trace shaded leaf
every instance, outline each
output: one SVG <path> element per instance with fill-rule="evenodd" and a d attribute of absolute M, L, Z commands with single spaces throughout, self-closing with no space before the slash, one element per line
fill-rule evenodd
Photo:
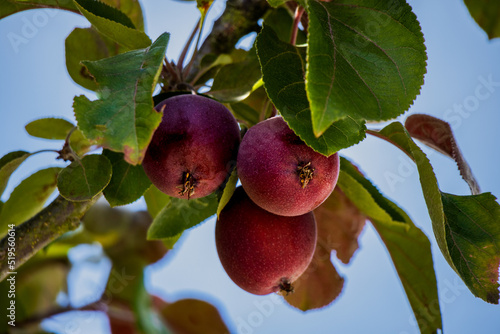
<path fill-rule="evenodd" d="M 228 180 L 225 185 L 224 189 L 219 200 L 218 206 L 217 209 L 217 217 L 219 217 L 219 214 L 229 201 L 233 194 L 236 188 L 237 180 L 238 182 L 238 177 L 236 168 L 234 168 Z"/>
<path fill-rule="evenodd" d="M 330 260 L 330 250 L 326 250 L 319 243 L 316 247 L 315 253 L 311 262 L 306 270 L 294 283 L 294 292 L 286 296 L 285 299 L 289 304 L 303 311 L 325 307 L 333 302 L 340 294 L 343 288 L 344 283 L 344 279 L 340 276 Z"/>
<path fill-rule="evenodd" d="M 17 275 L 16 280 L 18 288 L 16 292 L 16 320 L 20 321 L 36 314 L 42 314 L 59 307 L 56 299 L 59 293 L 66 290 L 66 276 L 69 271 L 69 266 L 56 261 L 48 262 L 40 266 L 25 269 Z"/>
<path fill-rule="evenodd" d="M 464 0 L 465 3 L 471 15 L 478 24 L 487 34 L 490 40 L 496 37 L 500 37 L 500 3 L 496 1 L 482 0 Z"/>
<path fill-rule="evenodd" d="M 281 41 L 273 30 L 265 26 L 257 38 L 257 50 L 262 70 L 264 85 L 268 94 L 272 101 L 292 130 L 309 146 L 321 154 L 329 156 L 341 149 L 349 147 L 361 141 L 365 136 L 365 128 L 364 121 L 355 119 L 351 117 L 347 117 L 334 123 L 318 139 L 313 132 L 310 109 L 305 89 L 304 73 L 305 65 L 303 50 Z"/>
<path fill-rule="evenodd" d="M 197 225 L 216 213 L 218 204 L 217 197 L 215 193 L 202 198 L 188 200 L 176 198 L 171 198 L 170 202 L 165 206 L 155 218 L 148 232 L 147 238 L 150 240 L 155 239 L 160 239 L 176 237 L 185 230 Z"/>
<path fill-rule="evenodd" d="M 467 253 L 472 249 L 470 247 L 460 248 L 460 257 L 454 248 L 465 244 L 449 244 L 448 241 L 451 230 L 451 226 L 455 225 L 461 226 L 461 230 L 466 231 L 465 224 L 472 224 L 467 230 L 477 228 L 476 222 L 468 220 L 464 211 L 459 215 L 457 210 L 450 210 L 448 206 L 445 211 L 442 198 L 443 193 L 439 190 L 437 180 L 432 167 L 427 157 L 411 139 L 408 133 L 400 122 L 395 122 L 390 124 L 380 131 L 376 135 L 395 144 L 415 161 L 419 174 L 422 189 L 432 223 L 434 234 L 440 249 L 447 262 L 464 281 L 474 295 L 488 302 L 498 303 L 498 290 L 491 289 L 492 286 L 485 286 L 483 290 L 478 290 L 476 286 L 471 284 L 471 282 L 468 278 L 470 275 L 470 269 L 466 267 L 462 266 L 462 258 L 472 257 L 475 255 Z M 493 207 L 493 202 L 491 202 L 485 207 L 470 204 L 472 208 L 475 208 L 474 217 L 488 217 Z M 479 281 L 491 279 L 491 268 L 484 272 L 485 265 L 474 269 L 474 274 Z M 473 196 L 461 196 L 461 201 L 471 201 L 471 203 L 477 199 Z M 489 224 L 488 219 L 479 218 L 477 223 L 482 224 Z M 495 264 L 496 259 L 490 258 L 491 263 L 498 266 L 498 262 Z M 447 212 L 453 212 L 453 216 L 448 217 Z M 484 239 L 479 241 L 484 248 Z M 488 247 L 494 247 L 493 241 Z M 491 298 L 496 293 L 497 299 Z M 475 240 L 470 240 L 473 244 Z"/>
<path fill-rule="evenodd" d="M 405 126 L 409 134 L 414 138 L 419 140 L 428 146 L 449 157 L 456 161 L 460 173 L 469 186 L 473 195 L 479 194 L 480 192 L 479 186 L 474 176 L 473 175 L 470 167 L 463 156 L 457 144 L 450 126 L 447 122 L 429 115 L 419 114 L 413 114 L 408 117 L 405 122 Z"/>
<path fill-rule="evenodd" d="M 359 209 L 346 197 L 339 187 L 336 187 L 332 193 L 314 212 L 317 224 L 318 232 L 318 245 L 329 251 L 335 250 L 339 260 L 346 264 L 348 264 L 354 253 L 358 248 L 358 238 L 365 225 L 367 217 L 359 211 Z"/>
<path fill-rule="evenodd" d="M 268 97 L 264 88 L 265 87 L 260 87 L 252 92 L 247 98 L 240 102 L 230 104 L 229 107 L 236 119 L 240 122 L 244 123 L 248 128 L 256 124 L 265 118 L 270 116 L 273 108 L 273 106 Z"/>
<path fill-rule="evenodd" d="M 458 196 L 445 193 L 441 194 L 446 221 L 446 239 L 450 254 L 463 280 L 475 295 L 490 303 L 499 304 L 499 289 L 500 245 L 500 206 L 493 195 L 489 193 L 472 196 Z"/>
<path fill-rule="evenodd" d="M 149 189 L 144 193 L 144 199 L 145 199 L 148 211 L 154 219 L 162 209 L 169 203 L 171 198 L 166 194 L 162 192 L 155 186 L 151 185 Z"/>
<path fill-rule="evenodd" d="M 160 73 L 169 35 L 165 33 L 160 36 L 151 47 L 141 50 L 132 51 L 109 58 L 91 62 L 83 62 L 96 79 L 99 86 L 100 99 L 96 101 L 90 101 L 83 95 L 75 97 L 73 106 L 79 127 L 88 138 L 98 141 L 103 147 L 124 153 L 126 162 L 134 165 L 141 162 L 154 131 L 161 121 L 162 115 L 154 110 L 152 95 Z"/>
<path fill-rule="evenodd" d="M 175 333 L 190 334 L 212 334 L 229 333 L 229 330 L 225 324 L 218 310 L 212 305 L 204 301 L 193 299 L 184 299 L 165 305 L 159 309 L 161 315 L 165 322 Z"/>
<path fill-rule="evenodd" d="M 75 82 L 83 87 L 94 91 L 99 88 L 93 77 L 85 66 L 80 62 L 85 61 L 93 61 L 117 55 L 120 51 L 119 46 L 111 42 L 100 34 L 93 28 L 75 28 L 65 40 L 65 45 L 66 67 L 70 76 Z"/>
<path fill-rule="evenodd" d="M 211 90 L 207 93 L 222 102 L 235 102 L 240 101 L 249 96 L 253 89 L 254 84 L 261 78 L 260 66 L 254 47 L 248 51 L 244 61 L 229 64 L 222 66 L 214 78 Z"/>
<path fill-rule="evenodd" d="M 28 2 L 25 0 L 3 0 L 0 9 L 0 19 L 18 12 L 31 9 L 42 8 L 53 8 L 66 10 L 80 14 L 78 10 L 72 1 L 46 0 L 31 0 Z"/>
<path fill-rule="evenodd" d="M 45 203 L 54 191 L 56 187 L 58 173 L 61 171 L 61 168 L 54 167 L 41 170 L 33 174 L 24 180 L 14 189 L 9 198 L 4 204 L 0 216 L 0 236 L 4 235 L 8 228 L 8 225 L 12 224 L 17 225 L 31 218 L 43 208 Z"/>
<path fill-rule="evenodd" d="M 26 131 L 32 136 L 40 138 L 56 140 L 64 140 L 69 132 L 74 128 L 74 125 L 68 121 L 64 119 L 58 118 L 43 118 L 41 119 L 35 120 L 29 123 L 25 127 Z"/>
<path fill-rule="evenodd" d="M 110 182 L 104 190 L 104 196 L 111 206 L 123 205 L 131 203 L 139 199 L 151 185 L 151 182 L 145 173 L 141 165 L 132 166 L 125 161 L 123 154 L 114 152 L 108 150 L 104 150 L 103 155 L 108 158 L 112 166 L 112 174 Z"/>
<path fill-rule="evenodd" d="M 347 159 L 341 158 L 341 170 L 337 185 L 362 213 L 368 216 L 388 250 L 401 281 L 419 326 L 422 333 L 436 333 L 438 329 L 442 329 L 442 322 L 439 306 L 439 300 L 430 243 L 428 239 L 422 231 L 416 227 L 406 213 L 391 201 L 385 198 Z"/>
<path fill-rule="evenodd" d="M 386 1 L 366 0 L 344 0 L 329 2 L 309 0 L 307 9 L 309 18 L 308 37 L 306 88 L 310 104 L 314 133 L 318 136 L 324 133 L 333 122 L 349 117 L 378 121 L 394 118 L 408 109 L 420 91 L 426 69 L 426 54 L 423 35 L 418 20 L 405 0 Z"/>
<path fill-rule="evenodd" d="M 68 200 L 73 201 L 84 201 L 92 199 L 98 194 L 107 186 L 111 179 L 112 167 L 110 162 L 104 155 L 88 155 L 83 157 L 80 161 L 75 161 L 61 171 L 57 178 L 57 186 L 61 195 Z"/>
<path fill-rule="evenodd" d="M 7 185 L 9 179 L 12 174 L 31 154 L 27 152 L 23 151 L 15 151 L 8 153 L 1 158 L 0 159 L 0 196 L 2 195 Z"/>
<path fill-rule="evenodd" d="M 293 22 L 293 18 L 290 12 L 284 7 L 280 7 L 273 10 L 268 11 L 264 17 L 265 25 L 273 29 L 280 39 L 284 42 L 289 42 L 291 35 Z M 299 29 L 297 32 L 296 41 L 296 45 L 304 44 L 307 43 L 307 37 L 304 31 Z"/>
<path fill-rule="evenodd" d="M 148 47 L 151 43 L 151 41 L 147 35 L 143 32 L 135 29 L 135 27 L 131 20 L 123 13 L 119 10 L 99 1 L 87 0 L 73 0 L 79 10 L 99 32 L 127 48 L 131 50 L 139 49 Z"/>

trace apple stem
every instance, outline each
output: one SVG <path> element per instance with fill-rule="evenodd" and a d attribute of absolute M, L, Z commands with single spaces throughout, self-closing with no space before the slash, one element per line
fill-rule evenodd
<path fill-rule="evenodd" d="M 311 162 L 307 162 L 309 163 L 300 163 L 297 167 L 297 171 L 299 175 L 301 187 L 304 189 L 313 178 L 314 170 L 311 166 Z"/>

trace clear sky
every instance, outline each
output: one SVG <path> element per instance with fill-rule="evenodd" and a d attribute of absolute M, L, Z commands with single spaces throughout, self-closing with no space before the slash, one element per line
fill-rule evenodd
<path fill-rule="evenodd" d="M 290 307 L 280 299 L 271 296 L 257 297 L 244 292 L 232 283 L 223 270 L 217 258 L 214 240 L 214 218 L 185 234 L 175 250 L 147 270 L 147 288 L 170 301 L 191 296 L 212 302 L 219 308 L 232 331 L 242 333 L 390 333 L 402 334 L 418 333 L 409 304 L 386 250 L 371 225 L 367 225 L 360 239 L 360 247 L 349 265 L 342 265 L 333 254 L 332 259 L 339 272 L 346 280 L 342 294 L 332 305 L 320 310 L 302 313 Z M 500 40 L 489 41 L 486 35 L 472 19 L 462 1 L 412 1 L 411 4 L 422 26 L 428 51 L 428 66 L 422 91 L 408 113 L 426 113 L 448 120 L 452 125 L 459 145 L 484 191 L 500 196 L 500 137 L 497 130 L 500 123 Z M 0 156 L 18 149 L 33 151 L 46 148 L 58 148 L 57 144 L 29 137 L 24 130 L 24 125 L 37 118 L 52 116 L 73 120 L 72 103 L 74 95 L 86 94 L 92 100 L 95 94 L 73 84 L 65 68 L 64 53 L 64 40 L 75 27 L 88 27 L 88 22 L 76 14 L 51 10 L 39 10 L 20 13 L 0 21 Z M 445 330 L 449 333 L 500 333 L 500 308 L 486 303 L 474 297 L 445 262 L 436 244 L 415 168 L 402 153 L 390 145 L 375 138 L 368 138 L 361 143 L 340 153 L 356 162 L 385 195 L 400 205 L 431 240 Z M 172 34 L 166 56 L 176 59 L 198 16 L 194 4 L 169 0 L 149 0 L 143 2 L 147 33 L 154 39 L 166 30 Z M 457 194 L 468 195 L 468 187 L 461 179 L 454 163 L 449 159 L 424 148 L 434 167 L 442 191 Z M 54 160 L 56 154 L 46 153 L 29 159 L 14 175 L 2 200 L 6 200 L 10 191 L 23 179 L 35 171 L 50 165 L 62 165 Z M 71 302 L 78 303 L 94 292 L 72 279 Z M 27 23 L 37 23 L 36 30 L 28 31 L 25 44 L 13 46 L 7 37 L 12 33 L 22 35 Z M 82 327 L 106 334 L 106 322 L 101 318 L 92 324 L 76 318 Z M 47 324 L 64 332 L 64 317 Z M 224 1 L 217 1 L 211 13 L 212 18 L 224 8 Z M 484 91 L 484 80 L 492 82 L 488 96 L 476 94 Z M 402 177 L 398 183 L 388 182 L 391 172 Z M 137 202 L 132 208 L 144 208 L 143 202 Z M 87 272 L 89 279 L 98 279 Z"/>

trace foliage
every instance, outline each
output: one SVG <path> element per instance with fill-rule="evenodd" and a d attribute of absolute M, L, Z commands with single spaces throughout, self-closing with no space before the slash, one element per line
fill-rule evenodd
<path fill-rule="evenodd" d="M 10 271 L 18 270 L 19 325 L 27 328 L 54 314 L 75 311 L 106 311 L 113 333 L 217 333 L 229 330 L 215 307 L 202 300 L 166 301 L 145 291 L 144 267 L 162 258 L 185 232 L 221 211 L 233 194 L 238 180 L 237 168 L 230 169 L 224 186 L 205 198 L 187 200 L 168 197 L 151 184 L 140 165 L 153 134 L 163 116 L 153 108 L 157 101 L 178 93 L 199 92 L 224 103 L 239 121 L 242 131 L 278 113 L 308 146 L 327 157 L 361 142 L 369 134 L 390 142 L 411 158 L 416 165 L 434 233 L 443 257 L 476 297 L 493 304 L 499 304 L 498 268 L 500 261 L 500 206 L 492 193 L 482 193 L 448 123 L 427 115 L 411 115 L 404 125 L 396 121 L 379 130 L 370 122 L 386 121 L 406 113 L 420 92 L 426 70 L 426 49 L 419 22 L 407 1 L 342 0 L 246 1 L 263 10 L 249 23 L 234 15 L 235 8 L 228 8 L 204 43 L 200 44 L 206 16 L 213 1 L 196 0 L 201 19 L 177 62 L 164 58 L 170 35 L 164 32 L 153 42 L 145 32 L 141 6 L 136 0 L 111 0 L 35 1 L 7 0 L 0 4 L 0 19 L 27 9 L 56 8 L 80 14 L 88 20 L 90 27 L 73 29 L 65 41 L 66 69 L 75 83 L 95 93 L 95 101 L 84 95 L 74 97 L 75 124 L 61 118 L 41 118 L 26 125 L 26 131 L 34 137 L 63 142 L 58 157 L 69 163 L 65 168 L 51 167 L 38 171 L 21 182 L 0 207 L 0 237 L 4 237 L 12 227 L 29 229 L 25 238 L 18 240 L 23 266 L 11 269 L 2 261 L 1 279 Z M 350 161 L 342 158 L 338 187 L 315 212 L 318 225 L 318 240 L 313 261 L 297 282 L 295 293 L 283 298 L 302 312 L 330 305 L 344 289 L 344 280 L 330 260 L 332 250 L 343 263 L 350 263 L 366 221 L 370 221 L 388 251 L 422 333 L 435 333 L 443 329 L 435 273 L 429 239 L 397 204 L 384 196 Z M 79 244 L 98 242 L 112 265 L 107 286 L 99 300 L 80 308 L 59 305 L 56 296 L 67 289 L 68 251 Z M 441 192 L 430 161 L 413 138 L 455 160 L 464 180 L 469 184 L 472 195 L 460 196 Z M 491 38 L 500 37 L 499 5 L 493 2 L 464 0 L 472 16 Z M 30 157 L 40 152 L 14 151 L 0 158 L 0 195 L 4 191 L 11 175 Z M 252 29 L 259 31 L 253 47 L 245 51 L 212 36 L 230 26 L 238 33 L 236 41 Z M 126 205 L 142 198 L 146 201 L 148 212 L 131 212 L 110 207 Z M 34 236 L 29 231 L 40 231 L 48 221 L 57 222 L 60 216 L 72 223 Z M 113 280 L 116 273 L 126 272 L 126 284 L 115 290 Z M 44 205 L 57 188 L 61 196 L 44 209 Z M 185 57 L 197 34 L 192 58 L 184 65 Z M 110 206 L 93 203 L 103 194 Z M 5 255 L 6 236 L 0 245 Z M 50 210 L 62 206 L 64 213 Z M 80 224 L 78 219 L 91 207 Z M 213 49 L 214 40 L 221 45 Z M 369 29 L 375 23 L 379 30 Z"/>

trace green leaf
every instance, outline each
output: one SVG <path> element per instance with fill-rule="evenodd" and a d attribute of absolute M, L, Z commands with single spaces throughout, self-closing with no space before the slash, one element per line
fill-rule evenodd
<path fill-rule="evenodd" d="M 96 79 L 99 86 L 100 99 L 96 101 L 90 101 L 84 95 L 75 97 L 73 106 L 79 127 L 87 137 L 96 141 L 105 148 L 125 153 L 125 160 L 131 164 L 135 165 L 141 162 L 154 131 L 162 120 L 162 114 L 154 110 L 152 95 L 160 73 L 165 52 L 170 35 L 164 32 L 155 42 L 152 46 L 143 50 L 135 50 L 102 60 L 83 63 Z"/>
<path fill-rule="evenodd" d="M 169 203 L 171 198 L 166 194 L 162 192 L 155 186 L 151 185 L 149 189 L 144 193 L 144 197 L 147 207 L 148 211 L 154 219 L 162 209 Z"/>
<path fill-rule="evenodd" d="M 305 88 L 304 74 L 305 64 L 302 50 L 280 40 L 273 30 L 265 26 L 257 38 L 257 50 L 262 70 L 264 85 L 270 98 L 292 130 L 308 145 L 321 154 L 328 156 L 333 154 L 341 149 L 349 147 L 361 141 L 365 136 L 365 126 L 364 121 L 348 117 L 333 123 L 318 139 L 314 134 L 311 119 L 311 114 Z"/>
<path fill-rule="evenodd" d="M 45 203 L 54 191 L 57 183 L 57 176 L 61 169 L 54 167 L 41 170 L 33 174 L 24 180 L 14 189 L 9 198 L 4 204 L 0 216 L 0 236 L 5 234 L 8 229 L 8 225 L 12 224 L 17 225 L 27 220 L 35 215 L 43 208 Z"/>
<path fill-rule="evenodd" d="M 64 119 L 58 118 L 42 118 L 28 123 L 25 127 L 26 131 L 32 136 L 40 138 L 55 140 L 64 140 L 69 132 L 74 128 L 73 124 Z"/>
<path fill-rule="evenodd" d="M 27 152 L 23 151 L 14 151 L 7 154 L 0 159 L 0 196 L 2 195 L 7 185 L 9 179 L 12 174 L 31 154 Z"/>
<path fill-rule="evenodd" d="M 436 311 L 436 302 L 439 306 L 439 299 L 437 289 L 437 284 L 433 264 L 430 242 L 423 232 L 415 226 L 407 214 L 395 204 L 386 198 L 366 179 L 360 173 L 350 162 L 342 157 L 341 162 L 341 170 L 337 184 L 345 194 L 358 208 L 364 214 L 369 217 L 389 252 L 404 288 L 422 333 L 436 333 L 438 329 L 442 329 L 441 315 L 438 307 Z"/>
<path fill-rule="evenodd" d="M 310 102 L 314 133 L 318 136 L 325 132 L 333 122 L 349 116 L 356 118 L 378 121 L 391 119 L 405 112 L 419 93 L 426 70 L 426 54 L 423 35 L 418 21 L 410 6 L 403 0 L 388 1 L 366 0 L 344 0 L 329 2 L 310 0 L 307 8 L 309 17 L 308 38 L 308 62 L 306 80 L 306 90 Z"/>
<path fill-rule="evenodd" d="M 268 11 L 264 17 L 264 21 L 266 26 L 272 28 L 283 42 L 289 42 L 291 35 L 293 23 L 294 20 L 289 10 L 283 7 Z M 307 43 L 307 37 L 304 31 L 299 29 L 297 32 L 296 41 L 296 45 L 299 45 Z"/>
<path fill-rule="evenodd" d="M 233 194 L 236 188 L 236 186 L 238 179 L 237 169 L 235 168 L 232 172 L 229 178 L 226 183 L 223 191 L 219 200 L 219 201 L 217 209 L 217 217 L 219 217 L 219 214 L 229 201 Z"/>
<path fill-rule="evenodd" d="M 253 89 L 254 84 L 261 78 L 260 66 L 254 47 L 248 51 L 244 60 L 240 62 L 228 64 L 224 66 L 219 70 L 214 78 L 213 84 L 210 91 L 206 93 L 223 102 L 237 102 L 242 100 L 249 96 Z"/>
<path fill-rule="evenodd" d="M 170 238 L 175 237 L 180 234 L 185 230 L 197 225 L 216 213 L 218 204 L 217 197 L 215 193 L 202 198 L 186 200 L 185 199 L 173 198 L 169 202 L 154 219 L 147 236 L 148 240 Z"/>
<path fill-rule="evenodd" d="M 498 257 L 500 253 L 492 236 L 487 246 L 484 246 L 485 238 L 481 239 L 476 243 L 475 238 L 468 241 L 477 248 L 490 247 L 496 251 L 496 257 L 489 257 L 489 269 L 485 270 L 484 262 L 473 270 L 464 265 L 463 258 L 481 262 L 482 260 L 473 259 L 477 254 L 469 253 L 473 248 L 465 247 L 465 243 L 450 242 L 450 236 L 457 232 L 456 226 L 460 227 L 460 233 L 467 233 L 473 229 L 488 229 L 490 223 L 487 217 L 494 211 L 499 209 L 492 209 L 499 204 L 490 200 L 486 201 L 487 196 L 481 197 L 481 203 L 488 203 L 483 206 L 473 205 L 473 201 L 477 200 L 475 196 L 460 196 L 460 201 L 454 198 L 455 202 L 465 203 L 469 201 L 468 208 L 463 208 L 462 212 L 452 208 L 448 202 L 445 207 L 443 197 L 447 195 L 439 191 L 437 180 L 432 167 L 427 157 L 413 141 L 401 123 L 395 122 L 390 124 L 380 131 L 376 135 L 394 144 L 406 153 L 415 161 L 419 174 L 422 189 L 432 223 L 434 234 L 441 252 L 449 264 L 463 280 L 474 295 L 490 303 L 498 303 L 498 288 L 492 289 L 494 282 L 479 289 L 477 285 L 472 284 L 469 276 L 473 273 L 477 281 L 482 282 L 491 279 L 491 271 L 499 266 Z M 472 207 L 475 211 L 472 216 L 478 218 L 472 221 L 466 215 L 471 213 Z M 461 238 L 470 238 L 470 235 L 461 235 Z M 498 223 L 498 215 L 496 218 Z"/>
<path fill-rule="evenodd" d="M 108 158 L 112 166 L 112 176 L 110 182 L 104 190 L 104 195 L 111 207 L 128 204 L 133 202 L 140 198 L 151 185 L 151 182 L 145 173 L 141 165 L 132 166 L 125 161 L 122 154 L 107 150 L 103 150 L 103 155 Z"/>
<path fill-rule="evenodd" d="M 75 161 L 61 171 L 57 178 L 57 186 L 61 195 L 68 200 L 73 201 L 84 201 L 92 199 L 104 189 L 109 183 L 111 178 L 112 168 L 110 161 L 104 155 L 87 155 L 79 161 Z"/>
<path fill-rule="evenodd" d="M 111 6 L 116 8 L 125 14 L 132 22 L 136 29 L 141 30 L 139 31 L 144 31 L 144 20 L 141 6 L 139 1 L 135 0 L 101 0 L 101 2 L 105 3 Z"/>
<path fill-rule="evenodd" d="M 121 51 L 118 45 L 103 36 L 93 28 L 75 28 L 66 39 L 65 42 L 66 67 L 70 76 L 75 82 L 83 87 L 94 91 L 99 88 L 93 77 L 81 62 L 85 60 L 89 61 L 93 61 L 117 55 Z"/>
<path fill-rule="evenodd" d="M 458 196 L 445 193 L 441 193 L 445 217 L 446 229 L 446 240 L 451 257 L 462 278 L 474 295 L 494 305 L 499 303 L 499 286 L 498 282 L 500 261 L 500 206 L 493 195 L 489 193 L 469 196 Z"/>
<path fill-rule="evenodd" d="M 32 0 L 28 1 L 24 0 L 3 0 L 0 6 L 0 19 L 18 12 L 31 9 L 42 8 L 54 8 L 66 10 L 77 13 L 79 13 L 78 9 L 75 6 L 72 1 L 48 0 Z"/>
<path fill-rule="evenodd" d="M 80 11 L 99 32 L 127 48 L 131 50 L 139 49 L 148 47 L 151 43 L 151 41 L 147 35 L 143 32 L 135 29 L 135 27 L 131 20 L 123 13 L 117 9 L 109 6 L 101 2 L 92 0 L 73 0 L 75 4 Z"/>
<path fill-rule="evenodd" d="M 487 34 L 490 40 L 496 37 L 500 37 L 500 2 L 496 1 L 480 0 L 464 0 L 465 3 L 471 15 L 477 23 Z"/>

